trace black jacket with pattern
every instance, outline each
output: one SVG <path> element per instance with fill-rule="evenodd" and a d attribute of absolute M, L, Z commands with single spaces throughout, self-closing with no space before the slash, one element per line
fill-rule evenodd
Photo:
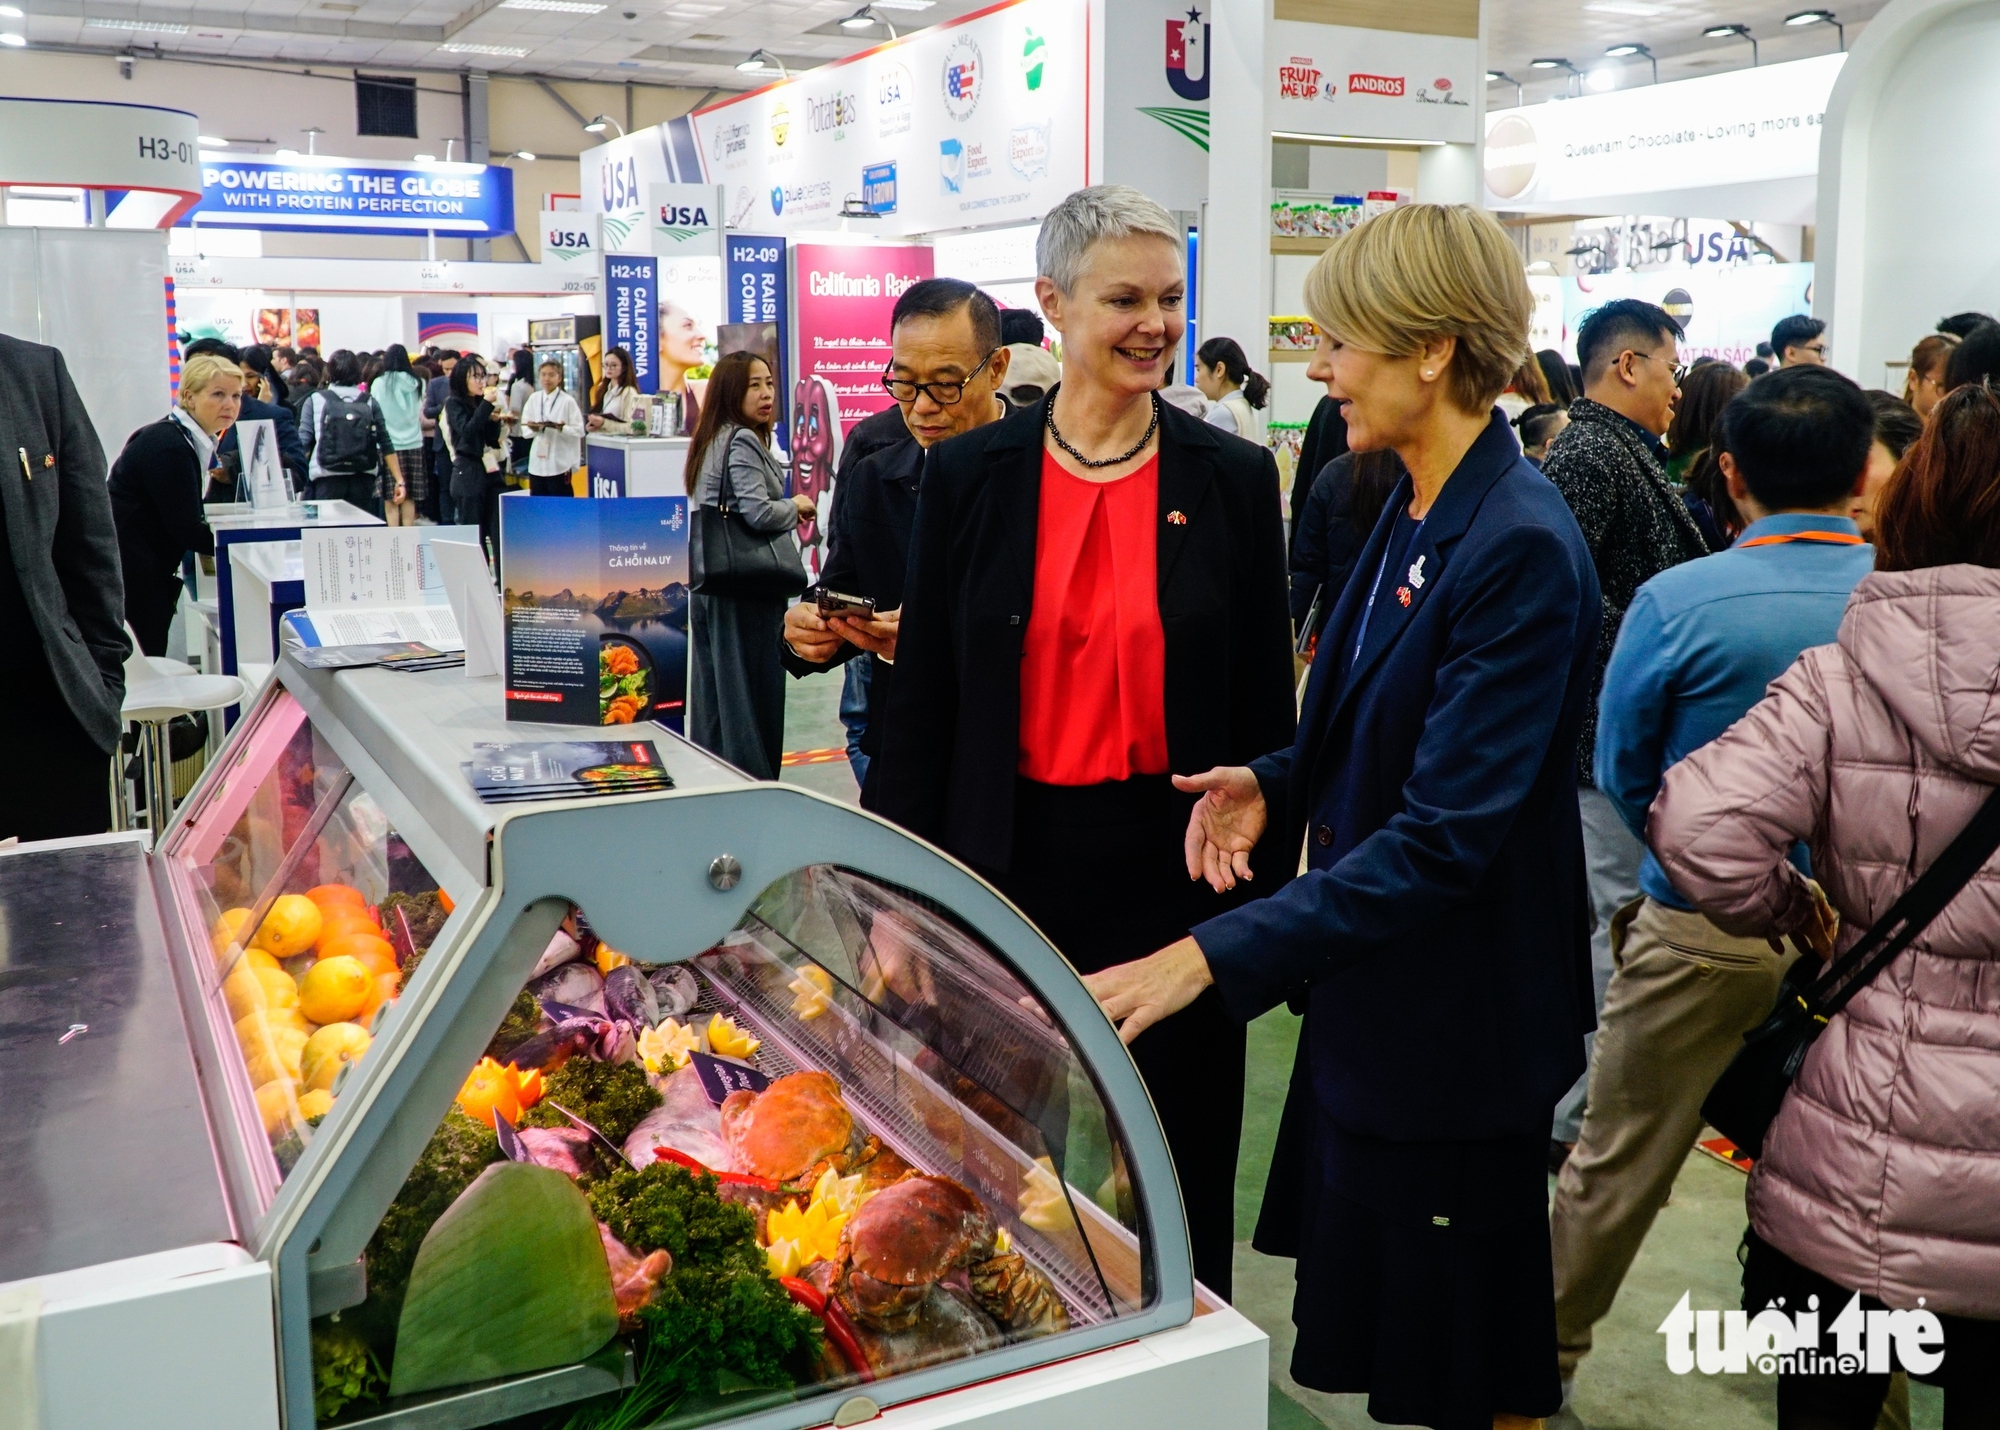
<path fill-rule="evenodd" d="M 1550 443 L 1542 469 L 1573 510 L 1595 563 L 1601 590 L 1602 614 L 1595 669 L 1579 743 L 1579 781 L 1593 784 L 1592 762 L 1598 702 L 1607 663 L 1625 613 L 1639 586 L 1663 570 L 1711 553 L 1711 548 L 1668 478 L 1658 454 L 1639 426 L 1610 408 L 1586 398 L 1575 401 L 1569 409 L 1570 425 Z"/>

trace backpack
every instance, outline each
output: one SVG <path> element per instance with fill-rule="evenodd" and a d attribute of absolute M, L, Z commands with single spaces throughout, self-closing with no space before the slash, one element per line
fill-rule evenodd
<path fill-rule="evenodd" d="M 330 475 L 363 475 L 373 473 L 380 464 L 380 456 L 375 431 L 375 410 L 372 400 L 364 396 L 354 399 L 343 399 L 329 387 L 321 392 L 323 404 L 316 441 L 316 455 L 319 468 Z"/>

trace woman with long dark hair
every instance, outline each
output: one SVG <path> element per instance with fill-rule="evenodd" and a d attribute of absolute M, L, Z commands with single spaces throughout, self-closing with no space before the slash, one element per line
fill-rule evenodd
<path fill-rule="evenodd" d="M 478 354 L 462 355 L 449 374 L 449 394 L 441 417 L 450 456 L 450 491 L 459 519 L 475 518 L 490 559 L 498 562 L 498 502 L 504 487 L 499 451 L 505 425 L 512 421 L 511 414 L 498 414 L 486 393 L 486 371 Z"/>
<path fill-rule="evenodd" d="M 1235 340 L 1223 336 L 1205 341 L 1196 352 L 1196 385 L 1211 404 L 1206 416 L 1208 423 L 1261 446 L 1265 441 L 1265 420 L 1261 414 L 1268 401 L 1270 385 L 1266 377 L 1250 368 L 1243 350 Z"/>
<path fill-rule="evenodd" d="M 786 595 L 719 595 L 696 587 L 690 601 L 690 670 L 687 737 L 759 779 L 776 780 L 781 766 L 786 679 L 781 661 Z M 715 366 L 696 428 L 691 436 L 685 471 L 690 503 L 707 515 L 727 511 L 719 520 L 742 522 L 749 532 L 775 543 L 792 544 L 791 532 L 817 509 L 807 495 L 784 496 L 785 474 L 768 448 L 776 407 L 775 377 L 763 358 L 743 351 L 724 355 Z M 801 565 L 797 590 L 806 583 Z"/>
<path fill-rule="evenodd" d="M 1174 779 L 1287 741 L 1294 710 L 1281 514 L 1273 456 L 1158 399 L 1185 330 L 1182 235 L 1170 215 L 1137 190 L 1108 184 L 1073 192 L 1045 217 L 1036 245 L 1043 316 L 1063 337 L 1063 380 L 1042 402 L 931 448 L 922 477 L 876 794 L 878 811 L 986 873 L 1080 970 L 1104 968 L 1170 941 L 1240 899 L 1188 881 L 1181 851 L 1193 798 Z M 1175 1160 L 1198 1279 L 1223 1296 L 1230 1294 L 1235 1166 L 1243 1109 L 1245 1032 L 1211 995 L 1132 1044 Z M 1275 840 L 1263 873 L 1273 886 L 1289 871 Z"/>
<path fill-rule="evenodd" d="M 1085 978 L 1128 1041 L 1203 997 L 1217 997 L 1238 1023 L 1287 1001 L 1307 1007 L 1256 1246 L 1297 1260 L 1295 1380 L 1319 1391 L 1367 1393 L 1375 1421 L 1436 1427 L 1531 1427 L 1561 1406 L 1545 1166 L 1550 1109 L 1579 1073 L 1592 1008 L 1587 899 L 1574 767 L 1600 615 L 1596 573 L 1578 524 L 1556 487 L 1527 463 L 1495 400 L 1525 360 L 1533 301 L 1514 245 L 1492 216 L 1466 206 L 1400 206 L 1337 238 L 1306 280 L 1307 308 L 1332 345 L 1332 393 L 1343 405 L 1352 450 L 1394 450 L 1406 466 L 1329 620 L 1307 687 L 1296 741 L 1255 761 L 1176 782 L 1203 795 L 1187 828 L 1185 874 L 1233 890 L 1264 848 L 1307 869 L 1284 888 L 1212 918 L 1150 957 Z"/>
<path fill-rule="evenodd" d="M 630 352 L 622 347 L 614 347 L 604 354 L 602 375 L 590 393 L 590 414 L 587 420 L 588 431 L 597 431 L 612 423 L 621 434 L 628 428 L 639 394 L 635 367 Z"/>

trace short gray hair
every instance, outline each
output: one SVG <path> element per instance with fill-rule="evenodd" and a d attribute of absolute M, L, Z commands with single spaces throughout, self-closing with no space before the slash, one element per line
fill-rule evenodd
<path fill-rule="evenodd" d="M 1172 245 L 1179 255 L 1184 236 L 1166 209 L 1134 187 L 1106 183 L 1071 192 L 1044 217 L 1036 242 L 1037 275 L 1050 279 L 1061 293 L 1070 294 L 1082 271 L 1091 248 L 1103 241 L 1143 235 L 1159 237 Z"/>

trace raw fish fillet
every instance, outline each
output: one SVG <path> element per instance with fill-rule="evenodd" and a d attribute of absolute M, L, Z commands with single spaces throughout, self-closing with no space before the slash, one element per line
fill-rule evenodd
<path fill-rule="evenodd" d="M 664 1145 L 692 1157 L 716 1172 L 737 1170 L 722 1138 L 719 1111 L 711 1104 L 694 1068 L 690 1065 L 666 1077 L 653 1079 L 664 1099 L 662 1105 L 647 1115 L 634 1129 L 623 1146 L 626 1157 L 636 1167 L 643 1168 L 654 1163 L 653 1148 Z"/>
<path fill-rule="evenodd" d="M 555 934 L 539 959 L 530 976 L 530 980 L 539 978 L 555 969 L 580 957 L 582 950 L 577 940 L 567 933 L 559 929 Z"/>

